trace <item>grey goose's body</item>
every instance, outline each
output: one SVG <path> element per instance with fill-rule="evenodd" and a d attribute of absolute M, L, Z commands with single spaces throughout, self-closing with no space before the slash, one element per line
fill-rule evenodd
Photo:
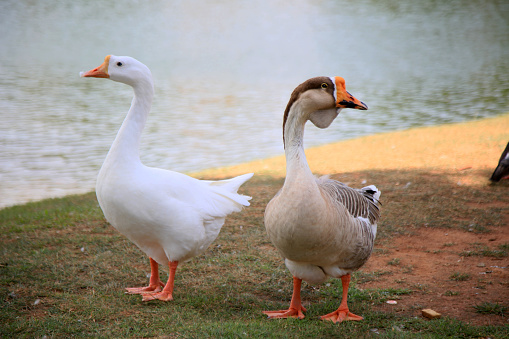
<path fill-rule="evenodd" d="M 340 182 L 324 177 L 317 178 L 311 172 L 304 153 L 303 140 L 305 123 L 310 119 L 317 127 L 324 128 L 329 126 L 342 108 L 368 109 L 366 105 L 347 92 L 342 78 L 317 77 L 309 80 L 298 86 L 292 94 L 284 114 L 283 134 L 287 164 L 286 178 L 283 187 L 267 205 L 265 213 L 265 226 L 270 239 L 285 259 L 286 265 L 294 277 L 294 293 L 289 310 L 263 312 L 270 317 L 276 318 L 295 317 L 304 318 L 304 310 L 300 300 L 300 288 L 302 280 L 312 283 L 321 283 L 329 277 L 341 278 L 344 286 L 343 301 L 337 311 L 321 318 L 337 322 L 344 320 L 358 320 L 363 319 L 349 312 L 346 303 L 346 295 L 351 272 L 361 267 L 368 259 L 372 251 L 377 229 L 377 222 L 380 216 L 379 190 L 373 185 L 358 189 L 351 188 Z"/>

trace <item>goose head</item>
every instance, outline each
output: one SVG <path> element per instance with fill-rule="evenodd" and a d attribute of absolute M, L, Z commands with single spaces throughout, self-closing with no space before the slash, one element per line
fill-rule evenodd
<path fill-rule="evenodd" d="M 286 122 L 290 114 L 297 114 L 304 123 L 309 120 L 316 126 L 320 128 L 327 128 L 337 116 L 343 108 L 350 108 L 362 110 L 368 110 L 367 105 L 356 98 L 347 91 L 345 85 L 345 80 L 341 77 L 315 77 L 308 80 L 296 87 L 291 96 L 284 113 L 283 130 L 283 139 Z"/>
<path fill-rule="evenodd" d="M 85 77 L 108 78 L 115 81 L 127 84 L 133 87 L 135 87 L 141 84 L 152 84 L 152 76 L 148 67 L 134 58 L 126 56 L 122 56 L 108 55 L 100 66 L 87 72 L 81 72 L 79 76 Z"/>

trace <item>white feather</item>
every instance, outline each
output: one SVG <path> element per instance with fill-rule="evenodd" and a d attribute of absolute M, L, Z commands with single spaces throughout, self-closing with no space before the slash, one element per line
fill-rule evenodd
<path fill-rule="evenodd" d="M 253 173 L 222 181 L 202 181 L 177 172 L 144 166 L 139 159 L 139 142 L 151 105 L 154 91 L 152 78 L 149 68 L 131 57 L 120 57 L 111 55 L 106 68 L 110 79 L 130 85 L 134 88 L 134 98 L 130 109 L 123 123 L 99 173 L 96 186 L 98 200 L 106 218 L 114 227 L 160 264 L 166 264 L 170 261 L 185 261 L 203 252 L 216 238 L 228 214 L 240 211 L 243 206 L 249 206 L 250 197 L 237 194 L 239 187 L 252 177 Z"/>

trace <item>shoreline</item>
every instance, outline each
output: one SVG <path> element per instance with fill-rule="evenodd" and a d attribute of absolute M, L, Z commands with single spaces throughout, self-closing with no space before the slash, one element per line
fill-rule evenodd
<path fill-rule="evenodd" d="M 308 162 L 313 173 L 321 175 L 371 170 L 418 169 L 441 170 L 495 169 L 502 152 L 509 141 L 509 113 L 498 116 L 458 123 L 419 127 L 390 132 L 379 133 L 308 148 L 305 151 Z M 239 175 L 253 171 L 257 175 L 267 175 L 279 177 L 285 177 L 285 158 L 283 154 L 275 157 L 251 161 L 241 164 L 195 172 L 190 175 L 202 178 L 219 178 Z"/>
<path fill-rule="evenodd" d="M 308 162 L 313 173 L 320 175 L 372 170 L 414 169 L 445 170 L 485 169 L 494 170 L 501 153 L 509 141 L 509 113 L 498 116 L 458 123 L 419 127 L 396 131 L 379 133 L 308 148 L 305 150 Z M 186 174 L 201 179 L 221 179 L 253 172 L 257 175 L 265 175 L 284 178 L 286 166 L 284 154 L 281 155 L 247 162 L 235 165 L 203 170 Z M 90 192 L 82 192 L 24 202 L 0 208 L 0 210 L 49 199 L 58 199 L 68 196 L 86 194 Z"/>

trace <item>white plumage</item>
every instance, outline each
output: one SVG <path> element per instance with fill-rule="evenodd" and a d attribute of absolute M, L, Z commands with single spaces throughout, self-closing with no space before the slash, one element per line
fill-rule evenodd
<path fill-rule="evenodd" d="M 101 77 L 131 85 L 134 90 L 134 97 L 129 111 L 114 141 L 99 173 L 96 186 L 97 198 L 107 220 L 150 257 L 151 267 L 151 277 L 149 286 L 141 288 L 127 288 L 129 293 L 143 294 L 143 300 L 159 299 L 164 300 L 172 300 L 174 274 L 178 263 L 185 261 L 205 251 L 218 235 L 227 215 L 241 210 L 243 206 L 249 206 L 250 197 L 237 194 L 239 187 L 252 177 L 252 173 L 221 181 L 211 181 L 199 180 L 177 172 L 149 167 L 142 164 L 139 155 L 139 146 L 141 134 L 150 109 L 154 92 L 152 76 L 149 69 L 145 65 L 130 57 L 109 55 L 101 66 L 88 72 L 80 74 L 84 77 Z M 162 284 L 159 279 L 158 264 L 170 265 L 170 276 L 165 287 L 161 290 Z"/>

